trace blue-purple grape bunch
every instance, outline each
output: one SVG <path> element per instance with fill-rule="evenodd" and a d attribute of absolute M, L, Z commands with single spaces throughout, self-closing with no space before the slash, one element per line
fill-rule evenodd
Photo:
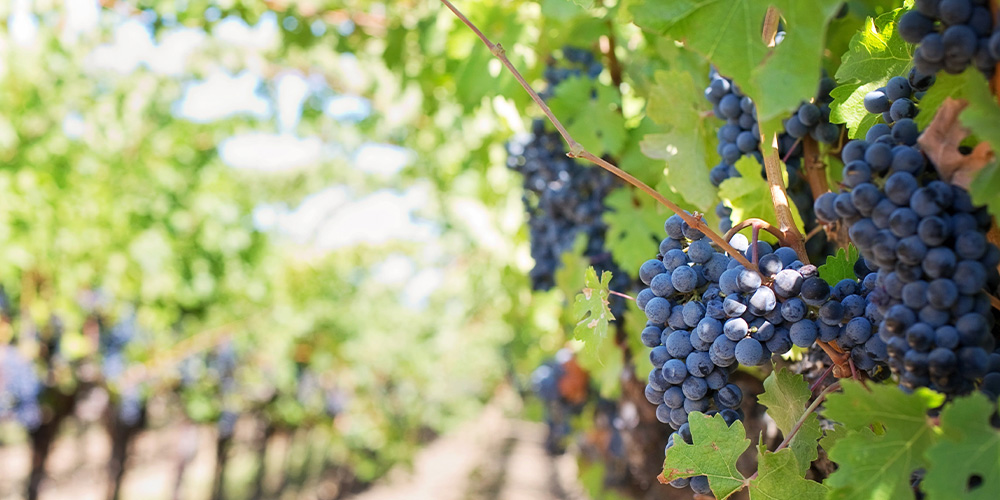
<path fill-rule="evenodd" d="M 991 333 L 994 322 L 987 290 L 994 290 L 1000 282 L 996 267 L 1000 260 L 1000 251 L 985 238 L 992 219 L 983 207 L 975 207 L 966 189 L 943 182 L 934 166 L 917 144 L 918 131 L 907 117 L 893 123 L 892 127 L 880 123 L 869 130 L 864 140 L 850 141 L 842 150 L 844 191 L 825 193 L 816 200 L 814 208 L 818 218 L 827 223 L 840 222 L 848 227 L 850 239 L 858 247 L 866 267 L 877 272 L 867 298 L 879 311 L 868 316 L 886 346 L 889 366 L 904 388 L 928 387 L 951 396 L 972 391 L 990 370 L 996 342 Z"/>
<path fill-rule="evenodd" d="M 27 359 L 12 345 L 0 346 L 0 421 L 13 420 L 30 431 L 38 428 L 42 422 L 42 413 L 39 397 L 43 389 L 43 385 L 32 363 Z"/>
<path fill-rule="evenodd" d="M 760 135 L 755 106 L 751 98 L 742 94 L 737 86 L 729 79 L 721 75 L 713 67 L 709 76 L 710 82 L 704 93 L 705 97 L 713 106 L 714 115 L 725 122 L 717 131 L 718 142 L 717 149 L 722 161 L 710 170 L 710 179 L 713 185 L 718 186 L 727 179 L 741 176 L 734 165 L 742 156 L 752 156 L 763 166 L 763 158 L 759 148 Z M 786 132 L 779 136 L 779 155 L 785 160 L 788 177 L 787 190 L 800 209 L 804 220 L 813 220 L 810 210 L 812 195 L 808 184 L 800 173 L 801 159 L 803 149 L 799 141 L 807 135 L 822 143 L 831 144 L 839 140 L 841 127 L 829 122 L 831 97 L 830 92 L 835 86 L 835 81 L 824 74 L 821 80 L 817 96 L 813 101 L 803 103 L 784 123 Z M 724 232 L 732 228 L 731 209 L 721 202 L 716 206 L 715 213 L 720 219 L 720 230 Z M 766 176 L 761 166 L 761 177 Z"/>
<path fill-rule="evenodd" d="M 579 233 L 586 236 L 587 246 L 584 252 L 598 272 L 609 269 L 613 274 L 611 288 L 617 290 L 628 290 L 632 285 L 627 273 L 616 266 L 604 245 L 606 226 L 601 217 L 605 210 L 604 198 L 620 184 L 614 175 L 600 168 L 587 166 L 566 156 L 565 144 L 558 132 L 546 130 L 545 121 L 538 119 L 533 122 L 532 134 L 509 142 L 507 166 L 523 175 L 524 205 L 529 217 L 531 254 L 535 263 L 529 274 L 534 290 L 547 290 L 555 286 L 555 271 L 561 264 L 561 254 L 571 250 Z M 563 59 L 570 67 L 551 65 L 546 71 L 547 87 L 542 97 L 548 97 L 557 85 L 567 78 L 578 76 L 594 78 L 600 73 L 601 65 L 594 60 L 592 52 L 582 49 L 568 47 L 563 49 Z M 612 312 L 618 317 L 624 310 L 624 301 L 616 297 L 612 299 Z"/>
<path fill-rule="evenodd" d="M 676 430 L 668 442 L 668 449 L 678 438 L 690 442 L 688 414 L 693 411 L 721 414 L 728 424 L 742 418 L 742 389 L 729 381 L 729 374 L 740 365 L 757 366 L 767 363 L 774 354 L 785 354 L 794 345 L 809 347 L 817 336 L 799 332 L 798 324 L 816 318 L 817 309 L 798 298 L 818 280 L 828 287 L 819 277 L 815 266 L 803 264 L 789 247 L 773 249 L 767 242 L 759 241 L 755 250 L 746 237 L 736 234 L 729 243 L 749 260 L 756 261 L 763 276 L 740 265 L 738 261 L 716 249 L 700 231 L 691 227 L 675 214 L 665 222 L 666 238 L 661 242 L 658 255 L 641 266 L 638 277 L 648 287 L 639 292 L 635 304 L 645 312 L 648 320 L 640 335 L 642 343 L 650 348 L 650 359 L 653 365 L 645 391 L 646 399 L 656 406 L 656 417 Z M 699 493 L 708 492 L 703 478 L 672 482 L 677 488 L 690 485 Z"/>
<path fill-rule="evenodd" d="M 548 360 L 536 368 L 531 375 L 531 387 L 533 392 L 542 402 L 544 406 L 544 414 L 548 432 L 546 438 L 546 450 L 554 456 L 565 452 L 565 440 L 572 433 L 571 422 L 572 417 L 581 413 L 584 405 L 580 402 L 569 401 L 560 390 L 560 382 L 567 373 L 563 366 L 573 358 L 572 352 L 567 349 L 560 349 L 553 358 Z"/>
<path fill-rule="evenodd" d="M 913 9 L 903 15 L 898 22 L 899 33 L 904 40 L 917 46 L 913 54 L 913 62 L 917 71 L 924 75 L 932 75 L 942 70 L 951 74 L 961 74 L 968 66 L 973 65 L 989 78 L 994 74 L 996 65 L 1000 58 L 1000 31 L 995 31 L 994 17 L 989 8 L 988 0 L 916 0 Z"/>

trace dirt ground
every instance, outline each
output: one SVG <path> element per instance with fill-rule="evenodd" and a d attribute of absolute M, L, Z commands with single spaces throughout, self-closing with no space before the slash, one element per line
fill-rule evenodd
<path fill-rule="evenodd" d="M 412 470 L 400 467 L 362 493 L 348 497 L 354 500 L 579 500 L 586 498 L 578 483 L 575 459 L 570 454 L 552 458 L 544 450 L 545 425 L 507 418 L 499 408 L 490 406 L 477 418 L 430 443 L 416 455 Z M 209 427 L 180 426 L 143 433 L 137 438 L 123 484 L 123 500 L 171 500 L 176 482 L 178 454 L 197 450 L 182 479 L 181 496 L 185 499 L 208 499 L 214 467 L 214 431 Z M 49 477 L 42 485 L 41 500 L 100 500 L 104 498 L 106 485 L 104 466 L 110 453 L 108 438 L 100 428 L 89 428 L 73 437 L 58 440 L 48 462 Z M 0 447 L 0 500 L 21 499 L 21 490 L 30 468 L 29 450 L 26 445 Z M 284 490 L 280 500 L 313 500 L 321 497 L 318 490 L 327 486 L 322 483 Z M 290 443 L 278 439 L 270 446 L 268 461 L 281 459 Z M 250 468 L 252 457 L 247 453 L 231 458 L 230 469 Z M 266 486 L 273 486 L 282 480 L 278 477 L 267 477 Z"/>

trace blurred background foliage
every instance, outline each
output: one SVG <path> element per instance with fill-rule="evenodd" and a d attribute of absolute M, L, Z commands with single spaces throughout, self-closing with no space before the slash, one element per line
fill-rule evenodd
<path fill-rule="evenodd" d="M 36 498 L 45 479 L 44 460 L 65 422 L 102 423 L 123 451 L 141 430 L 198 424 L 214 428 L 218 458 L 214 496 L 260 497 L 252 484 L 229 485 L 223 472 L 236 425 L 259 425 L 263 438 L 282 433 L 307 450 L 298 454 L 342 471 L 341 486 L 368 484 L 411 456 L 427 440 L 478 413 L 502 387 L 527 390 L 531 371 L 571 341 L 575 320 L 563 305 L 583 284 L 584 257 L 569 254 L 552 292 L 533 293 L 520 176 L 505 167 L 508 139 L 527 130 L 537 110 L 515 81 L 469 31 L 435 1 L 210 0 L 14 0 L 0 5 L 0 278 L 3 288 L 0 354 L 28 359 L 38 382 L 38 407 L 0 424 L 0 444 L 27 444 L 35 456 L 24 495 Z M 705 63 L 669 43 L 654 42 L 625 20 L 627 5 L 545 0 L 540 2 L 488 0 L 464 6 L 481 29 L 503 43 L 512 61 L 538 89 L 550 56 L 570 44 L 612 56 L 598 82 L 600 111 L 624 132 L 618 137 L 601 136 L 577 105 L 580 94 L 557 95 L 550 101 L 580 138 L 604 142 L 623 167 L 664 191 L 662 163 L 642 156 L 639 141 L 659 127 L 645 116 L 646 99 L 659 69 L 705 73 Z M 663 212 L 624 191 L 614 197 L 620 220 L 615 260 L 628 269 L 647 252 L 636 245 L 658 230 Z M 582 364 L 596 371 L 602 396 L 616 397 L 623 368 L 633 374 L 631 359 L 612 340 Z M 120 483 L 127 452 L 117 450 L 108 468 L 109 484 Z M 6 483 L 3 493 L 21 496 L 21 484 Z M 590 469 L 592 487 L 601 490 L 599 469 Z M 633 64 L 619 65 L 613 55 L 627 52 Z M 648 225 L 631 228 L 641 210 Z"/>

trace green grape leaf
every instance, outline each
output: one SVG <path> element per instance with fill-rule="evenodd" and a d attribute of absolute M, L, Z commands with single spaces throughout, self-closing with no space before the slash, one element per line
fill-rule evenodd
<path fill-rule="evenodd" d="M 703 55 L 724 75 L 734 80 L 757 104 L 758 116 L 765 131 L 773 130 L 776 120 L 796 108 L 801 101 L 814 97 L 819 82 L 824 40 L 828 22 L 839 9 L 840 1 L 826 0 L 804 3 L 791 0 L 690 0 L 662 2 L 648 0 L 629 7 L 634 22 L 644 28 L 682 42 L 687 48 Z M 762 25 L 768 6 L 774 4 L 785 21 L 787 32 L 781 44 L 770 48 L 765 45 L 761 36 Z"/>
<path fill-rule="evenodd" d="M 842 248 L 838 249 L 836 255 L 831 256 L 827 256 L 826 263 L 818 267 L 819 276 L 832 286 L 844 279 L 856 279 L 856 275 L 854 271 L 854 266 L 860 256 L 858 249 L 851 243 L 846 251 Z"/>
<path fill-rule="evenodd" d="M 904 498 L 911 496 L 909 476 L 915 469 L 928 466 L 924 453 L 935 440 L 934 428 L 926 414 L 928 409 L 938 406 L 943 402 L 943 396 L 925 389 L 907 395 L 897 387 L 886 385 L 870 385 L 867 389 L 858 383 L 843 381 L 843 392 L 831 394 L 826 401 L 825 416 L 842 424 L 852 432 L 836 441 L 828 451 L 829 457 L 840 466 L 824 483 L 832 488 L 830 498 L 859 500 Z M 873 436 L 860 430 L 872 425 L 883 426 L 886 431 L 880 435 Z"/>
<path fill-rule="evenodd" d="M 758 476 L 750 481 L 748 489 L 751 500 L 795 499 L 797 500 L 822 499 L 826 498 L 828 488 L 822 484 L 804 478 L 800 462 L 793 450 L 788 448 L 775 452 L 770 452 L 762 445 L 759 449 Z"/>
<path fill-rule="evenodd" d="M 824 431 L 824 436 L 819 440 L 819 444 L 824 450 L 828 450 L 834 446 L 841 438 L 845 437 L 855 431 L 850 430 L 843 426 L 838 424 L 831 430 Z M 860 431 L 864 433 L 864 430 Z"/>
<path fill-rule="evenodd" d="M 956 400 L 945 407 L 941 413 L 940 420 L 941 439 L 927 450 L 926 454 L 930 463 L 922 484 L 922 490 L 932 499 L 943 499 L 954 498 L 961 492 L 965 492 L 962 499 L 995 499 L 1000 488 L 1000 432 L 990 425 L 991 415 L 997 411 L 997 404 L 988 400 L 984 395 L 977 393 Z M 979 476 L 981 483 L 970 491 L 969 486 L 973 475 Z"/>
<path fill-rule="evenodd" d="M 952 75 L 942 71 L 937 74 L 935 82 L 926 92 L 918 104 L 919 112 L 914 119 L 921 131 L 928 126 L 946 97 L 951 97 L 957 99 L 967 99 L 967 95 L 971 90 L 972 85 L 976 84 L 977 77 L 986 86 L 985 80 L 980 72 L 971 65 L 964 73 L 957 75 Z"/>
<path fill-rule="evenodd" d="M 755 159 L 744 156 L 735 165 L 741 176 L 727 179 L 719 186 L 719 195 L 733 210 L 731 217 L 734 222 L 745 220 L 749 218 L 760 218 L 776 226 L 776 218 L 769 187 L 766 180 L 762 178 L 760 174 L 761 166 Z M 801 231 L 803 226 L 799 213 L 790 198 L 789 203 L 794 221 Z M 787 184 L 787 174 L 783 165 L 781 171 Z"/>
<path fill-rule="evenodd" d="M 710 487 L 717 498 L 723 500 L 746 485 L 746 480 L 736 467 L 736 461 L 750 445 L 750 440 L 746 438 L 744 426 L 740 420 L 728 427 L 721 415 L 710 417 L 699 412 L 692 412 L 689 416 L 693 444 L 689 445 L 678 439 L 666 454 L 662 481 L 668 482 L 678 478 L 704 475 L 708 477 Z"/>
<path fill-rule="evenodd" d="M 895 28 L 898 18 L 907 10 L 902 8 L 880 15 L 876 19 L 868 18 L 863 29 L 856 34 L 850 43 L 848 52 L 844 54 L 841 65 L 835 76 L 840 85 L 830 92 L 832 98 L 830 120 L 834 123 L 843 123 L 847 125 L 850 138 L 863 137 L 869 128 L 880 121 L 881 117 L 867 112 L 863 105 L 863 99 L 866 94 L 884 85 L 891 77 L 899 75 L 905 76 L 911 65 L 911 46 L 902 39 Z"/>
<path fill-rule="evenodd" d="M 609 308 L 609 285 L 612 275 L 611 271 L 604 271 L 599 280 L 594 269 L 591 265 L 585 273 L 584 287 L 580 293 L 576 295 L 573 309 L 575 317 L 579 319 L 574 330 L 575 337 L 586 342 L 588 347 L 596 347 L 594 340 L 607 338 L 609 322 L 615 319 Z"/>
<path fill-rule="evenodd" d="M 656 185 L 664 176 L 665 169 L 664 162 L 659 159 L 650 158 L 643 152 L 641 144 L 647 135 L 659 132 L 663 129 L 645 115 L 637 128 L 629 130 L 629 136 L 618 163 L 619 167 L 638 178 L 649 185 Z"/>
<path fill-rule="evenodd" d="M 982 169 L 979 173 L 970 187 L 970 192 L 973 202 L 978 205 L 986 205 L 991 215 L 1000 220 L 1000 199 L 997 195 L 1000 190 L 1000 165 L 994 163 Z"/>
<path fill-rule="evenodd" d="M 570 250 L 565 251 L 560 257 L 560 263 L 555 272 L 555 283 L 565 297 L 574 297 L 585 285 L 584 281 L 589 261 L 583 254 L 586 249 L 588 239 L 586 234 L 578 233 L 575 238 L 573 246 Z M 568 313 L 570 308 L 565 308 L 564 311 Z"/>
<path fill-rule="evenodd" d="M 663 235 L 663 221 L 665 217 L 659 212 L 657 202 L 650 197 L 629 189 L 616 189 L 605 198 L 605 203 L 608 209 L 602 217 L 608 228 L 605 238 L 606 246 L 611 252 L 615 262 L 623 269 L 636 270 L 647 260 L 655 256 L 655 249 Z"/>
<path fill-rule="evenodd" d="M 679 193 L 685 200 L 703 212 L 709 211 L 716 201 L 716 189 L 711 183 L 709 176 L 710 166 L 717 161 L 717 156 L 707 140 L 716 141 L 714 130 L 718 124 L 714 122 L 709 123 L 705 113 L 711 109 L 691 73 L 676 70 L 656 72 L 655 85 L 649 93 L 648 116 L 655 122 L 667 128 L 665 133 L 647 135 L 641 144 L 642 151 L 650 158 L 664 160 L 666 164 L 665 181 L 672 186 L 683 186 Z"/>
<path fill-rule="evenodd" d="M 968 80 L 963 97 L 970 103 L 959 115 L 960 121 L 977 137 L 988 142 L 991 146 L 994 152 L 1000 151 L 1000 131 L 997 126 L 1000 121 L 1000 108 L 990 91 L 988 83 L 981 73 L 973 68 L 969 68 L 962 76 Z"/>
<path fill-rule="evenodd" d="M 596 81 L 585 77 L 574 77 L 563 81 L 555 89 L 553 97 L 548 100 L 548 104 L 555 115 L 559 117 L 569 133 L 582 145 L 599 156 L 606 153 L 616 156 L 626 144 L 627 136 L 624 118 L 620 111 L 620 99 L 616 89 L 601 84 Z"/>
<path fill-rule="evenodd" d="M 624 368 L 624 352 L 616 343 L 614 335 L 608 335 L 601 338 L 592 338 L 585 341 L 585 348 L 577 353 L 577 360 L 580 365 L 590 376 L 591 382 L 597 389 L 601 397 L 611 399 L 617 399 L 621 390 L 621 375 Z"/>
<path fill-rule="evenodd" d="M 763 382 L 765 392 L 758 397 L 758 402 L 767 407 L 767 413 L 774 421 L 783 434 L 787 436 L 803 416 L 810 402 L 811 394 L 808 384 L 803 377 L 787 369 L 782 368 L 771 373 Z M 809 469 L 811 462 L 818 457 L 817 442 L 822 435 L 817 415 L 814 412 L 808 415 L 788 446 L 798 464 L 798 475 L 802 476 Z"/>

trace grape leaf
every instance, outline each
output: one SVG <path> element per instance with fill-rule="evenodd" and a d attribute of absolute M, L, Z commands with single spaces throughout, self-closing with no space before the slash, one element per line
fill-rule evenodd
<path fill-rule="evenodd" d="M 970 192 L 973 202 L 977 205 L 986 205 L 990 213 L 996 218 L 1000 219 L 1000 198 L 996 195 L 1000 190 L 1000 165 L 995 163 L 982 169 L 973 182 L 970 188 Z"/>
<path fill-rule="evenodd" d="M 758 397 L 758 402 L 767 407 L 767 413 L 786 437 L 790 433 L 809 405 L 812 394 L 807 383 L 803 377 L 783 368 L 772 372 L 763 382 L 765 392 Z M 788 445 L 798 465 L 797 474 L 801 476 L 809 469 L 811 462 L 818 457 L 817 442 L 822 435 L 817 415 L 811 412 Z"/>
<path fill-rule="evenodd" d="M 678 478 L 704 475 L 708 477 L 710 487 L 717 498 L 723 500 L 746 485 L 746 480 L 736 467 L 736 462 L 739 457 L 750 445 L 750 440 L 746 438 L 743 422 L 738 421 L 728 427 L 721 415 L 711 417 L 698 412 L 692 412 L 689 416 L 693 444 L 689 445 L 679 439 L 675 440 L 674 444 L 666 453 L 662 482 L 668 482 Z"/>
<path fill-rule="evenodd" d="M 826 263 L 818 267 L 819 276 L 832 286 L 844 279 L 856 279 L 856 275 L 854 271 L 854 266 L 860 255 L 858 250 L 851 242 L 846 253 L 843 248 L 839 248 L 835 256 L 827 256 Z"/>
<path fill-rule="evenodd" d="M 835 76 L 840 85 L 830 92 L 832 97 L 830 121 L 834 123 L 845 123 L 849 130 L 849 137 L 854 138 L 862 137 L 872 125 L 879 122 L 880 116 L 868 113 L 863 106 L 863 99 L 866 94 L 882 86 L 893 76 L 905 75 L 911 65 L 911 46 L 902 39 L 895 27 L 899 18 L 907 9 L 897 9 L 881 15 L 874 19 L 868 18 L 863 29 L 855 35 L 842 59 L 842 63 Z"/>
<path fill-rule="evenodd" d="M 946 97 L 951 97 L 957 99 L 966 99 L 972 85 L 976 84 L 977 77 L 985 86 L 985 80 L 982 75 L 974 66 L 970 66 L 964 73 L 957 75 L 952 75 L 942 71 L 937 74 L 935 82 L 926 92 L 919 102 L 919 113 L 914 119 L 920 129 L 924 130 L 930 123 Z"/>
<path fill-rule="evenodd" d="M 623 269 L 636 270 L 650 257 L 663 234 L 663 221 L 665 217 L 659 212 L 657 202 L 650 197 L 629 189 L 617 189 L 605 198 L 605 203 L 609 210 L 604 213 L 603 218 L 608 227 L 605 239 L 606 246 L 611 251 L 615 262 Z"/>
<path fill-rule="evenodd" d="M 707 144 L 707 140 L 716 141 L 714 130 L 716 123 L 709 123 L 705 113 L 711 110 L 690 72 L 674 71 L 658 71 L 655 76 L 656 85 L 650 90 L 647 114 L 652 120 L 666 128 L 666 133 L 647 135 L 641 144 L 642 150 L 649 158 L 666 160 L 665 181 L 672 186 L 684 186 L 678 193 L 688 202 L 704 213 L 715 204 L 717 190 L 711 183 L 708 175 L 711 164 L 717 162 L 718 157 L 713 148 Z"/>
<path fill-rule="evenodd" d="M 616 156 L 626 144 L 627 132 L 624 119 L 620 111 L 620 96 L 614 88 L 600 84 L 596 81 L 585 77 L 573 77 L 563 81 L 555 89 L 554 96 L 548 100 L 548 104 L 553 113 L 561 120 L 570 134 L 582 145 L 599 156 L 605 153 Z"/>
<path fill-rule="evenodd" d="M 719 186 L 719 195 L 733 210 L 731 217 L 734 222 L 740 221 L 750 218 L 760 218 L 776 226 L 776 218 L 769 187 L 766 180 L 761 177 L 761 165 L 754 159 L 744 156 L 735 165 L 741 176 L 727 179 Z M 790 198 L 789 201 L 794 221 L 801 231 L 803 226 L 799 212 Z M 787 174 L 783 165 L 782 169 L 783 177 L 787 184 Z"/>
<path fill-rule="evenodd" d="M 858 383 L 843 381 L 843 392 L 828 395 L 824 416 L 839 422 L 852 431 L 835 442 L 828 451 L 829 457 L 840 466 L 824 483 L 833 488 L 830 498 L 855 500 L 907 498 L 911 496 L 909 476 L 915 469 L 928 466 L 924 453 L 934 441 L 934 430 L 926 414 L 927 410 L 940 405 L 944 397 L 924 388 L 908 395 L 896 387 L 885 385 L 871 385 L 867 389 Z M 862 430 L 873 424 L 884 426 L 885 432 L 874 437 Z"/>
<path fill-rule="evenodd" d="M 608 335 L 609 322 L 615 320 L 609 308 L 609 284 L 613 273 L 604 270 L 599 280 L 593 266 L 587 268 L 584 277 L 584 286 L 581 292 L 576 295 L 573 310 L 574 318 L 580 318 L 574 330 L 574 337 L 584 342 L 584 349 L 578 353 L 578 362 L 590 374 L 602 397 L 615 398 L 620 390 L 620 377 L 624 364 L 623 351 L 618 346 L 613 335 Z"/>
<path fill-rule="evenodd" d="M 683 43 L 686 47 L 705 56 L 722 74 L 734 80 L 757 105 L 758 117 L 765 131 L 771 130 L 772 123 L 797 107 L 801 101 L 814 97 L 819 81 L 824 39 L 828 21 L 838 11 L 840 0 L 825 0 L 805 3 L 792 0 L 678 0 L 667 2 L 647 0 L 630 6 L 634 22 L 645 29 L 668 36 Z M 786 34 L 781 44 L 771 48 L 766 46 L 761 37 L 762 25 L 768 6 L 774 4 L 785 21 Z"/>
<path fill-rule="evenodd" d="M 604 271 L 600 279 L 597 278 L 596 272 L 592 266 L 586 270 L 584 281 L 584 287 L 580 293 L 576 295 L 573 311 L 576 317 L 580 318 L 574 330 L 574 337 L 586 341 L 588 346 L 594 345 L 588 340 L 607 337 L 609 322 L 615 319 L 609 308 L 609 285 L 612 275 L 611 271 Z"/>
<path fill-rule="evenodd" d="M 969 106 L 965 108 L 960 117 L 962 124 L 969 128 L 974 135 L 990 144 L 995 152 L 1000 151 L 1000 131 L 997 126 L 1000 121 L 1000 107 L 995 100 L 985 79 L 979 71 L 971 68 L 963 74 L 970 81 L 964 96 L 969 102 Z"/>
<path fill-rule="evenodd" d="M 763 445 L 759 447 L 758 476 L 750 481 L 748 489 L 751 500 L 796 499 L 796 500 L 825 499 L 829 488 L 820 483 L 803 478 L 804 471 L 800 471 L 801 465 L 793 450 L 788 448 L 775 452 L 769 452 Z"/>
<path fill-rule="evenodd" d="M 642 150 L 641 143 L 647 136 L 661 131 L 661 127 L 653 123 L 649 117 L 645 115 L 637 128 L 629 130 L 629 136 L 619 160 L 618 166 L 641 180 L 648 185 L 654 185 L 664 178 L 664 163 L 659 159 L 654 159 L 646 156 Z"/>
<path fill-rule="evenodd" d="M 922 489 L 932 499 L 950 499 L 964 491 L 963 499 L 995 499 L 1000 488 L 1000 432 L 990 425 L 991 415 L 997 411 L 997 403 L 988 401 L 984 395 L 978 393 L 958 399 L 946 406 L 941 413 L 940 423 L 942 434 L 941 439 L 926 451 L 930 465 L 922 483 Z M 978 475 L 982 482 L 974 489 L 968 489 L 972 475 Z"/>

